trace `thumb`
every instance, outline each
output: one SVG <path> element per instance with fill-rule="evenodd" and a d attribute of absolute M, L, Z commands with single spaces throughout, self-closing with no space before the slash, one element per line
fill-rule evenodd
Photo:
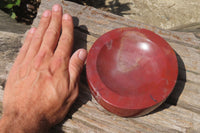
<path fill-rule="evenodd" d="M 80 49 L 76 51 L 72 56 L 69 62 L 69 69 L 70 83 L 71 85 L 75 85 L 79 77 L 81 72 L 87 56 L 87 51 L 84 49 Z"/>

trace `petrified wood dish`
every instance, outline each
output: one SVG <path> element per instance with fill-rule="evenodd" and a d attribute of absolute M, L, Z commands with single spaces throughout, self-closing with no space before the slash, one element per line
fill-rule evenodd
<path fill-rule="evenodd" d="M 148 113 L 163 103 L 172 91 L 175 85 L 177 79 L 178 69 L 176 54 L 167 42 L 162 38 L 156 34 L 150 31 L 145 29 L 131 28 L 119 28 L 106 33 L 99 38 L 97 40 L 92 47 L 89 52 L 86 65 L 87 77 L 90 88 L 92 94 L 98 102 L 102 106 L 109 111 L 120 116 L 136 116 L 143 115 Z"/>

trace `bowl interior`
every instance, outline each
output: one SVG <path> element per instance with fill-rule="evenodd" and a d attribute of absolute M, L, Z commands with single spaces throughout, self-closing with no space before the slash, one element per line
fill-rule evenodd
<path fill-rule="evenodd" d="M 101 80 L 110 90 L 124 97 L 131 96 L 152 95 L 152 99 L 154 93 L 161 89 L 162 93 L 167 93 L 171 90 L 167 89 L 170 83 L 169 80 L 174 78 L 172 72 L 173 74 L 173 66 L 170 61 L 169 54 L 173 52 L 172 49 L 163 49 L 162 44 L 161 45 L 154 42 L 141 33 L 136 31 L 127 31 L 122 34 L 116 38 L 112 38 L 104 43 L 105 44 L 101 49 L 97 58 L 97 62 L 96 66 Z"/>

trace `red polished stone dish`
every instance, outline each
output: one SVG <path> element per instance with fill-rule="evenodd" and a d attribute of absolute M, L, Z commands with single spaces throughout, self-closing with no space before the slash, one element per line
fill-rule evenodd
<path fill-rule="evenodd" d="M 90 50 L 87 59 L 86 69 L 88 82 L 92 94 L 95 98 L 99 104 L 109 111 L 120 116 L 138 116 L 146 114 L 153 110 L 166 100 L 166 99 L 172 91 L 175 85 L 177 79 L 178 71 L 177 59 L 175 53 L 168 43 L 162 38 L 156 34 L 151 31 L 145 29 L 131 28 L 119 28 L 106 33 L 96 40 L 96 41 Z"/>

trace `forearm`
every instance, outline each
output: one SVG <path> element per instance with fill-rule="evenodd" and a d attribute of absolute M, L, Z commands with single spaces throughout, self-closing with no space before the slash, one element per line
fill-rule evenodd
<path fill-rule="evenodd" d="M 39 122 L 36 122 L 35 118 L 34 118 L 30 120 L 26 120 L 21 117 L 13 116 L 2 116 L 2 118 L 0 120 L 0 133 L 38 133 L 42 132 L 43 133 L 47 131 L 47 126 L 43 126 L 45 125 L 43 124 Z M 39 125 L 38 125 L 39 123 L 41 124 Z"/>

